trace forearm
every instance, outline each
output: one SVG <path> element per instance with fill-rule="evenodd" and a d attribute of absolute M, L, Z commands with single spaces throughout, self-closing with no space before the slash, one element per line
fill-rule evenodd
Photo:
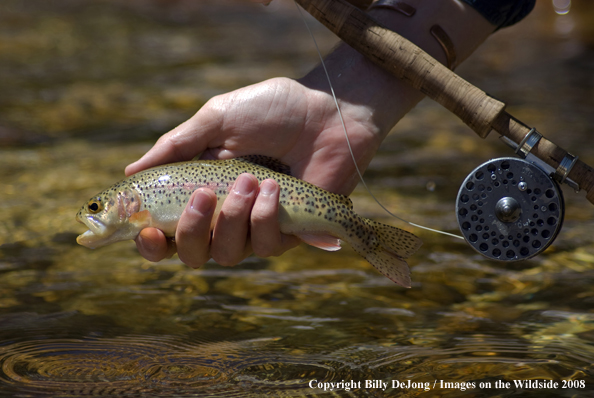
<path fill-rule="evenodd" d="M 391 75 L 345 44 L 341 44 L 325 61 L 335 90 L 343 107 L 356 107 L 362 123 L 367 123 L 380 142 L 396 123 L 423 98 L 422 94 L 407 83 Z M 407 4 L 413 6 L 416 10 L 413 16 L 409 17 L 390 9 L 379 8 L 370 10 L 369 14 L 387 27 L 411 41 L 442 63 L 446 64 L 446 54 L 438 42 L 430 33 L 431 26 L 438 24 L 448 34 L 454 46 L 458 64 L 468 57 L 496 28 L 485 19 L 476 11 L 466 4 L 455 0 L 408 0 Z M 327 91 L 328 83 L 321 65 L 299 81 L 310 88 Z"/>

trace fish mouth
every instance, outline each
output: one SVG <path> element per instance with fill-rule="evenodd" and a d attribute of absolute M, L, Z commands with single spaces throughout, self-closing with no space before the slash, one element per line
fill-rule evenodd
<path fill-rule="evenodd" d="M 93 249 L 101 246 L 105 244 L 104 242 L 109 238 L 110 234 L 105 224 L 91 216 L 77 215 L 77 221 L 83 224 L 90 229 L 77 237 L 77 243 L 83 246 Z"/>

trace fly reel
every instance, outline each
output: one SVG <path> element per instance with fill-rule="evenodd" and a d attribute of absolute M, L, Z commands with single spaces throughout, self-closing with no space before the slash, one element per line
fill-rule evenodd
<path fill-rule="evenodd" d="M 508 157 L 487 161 L 472 171 L 464 181 L 457 196 L 456 213 L 461 232 L 468 243 L 479 253 L 489 258 L 502 261 L 514 261 L 525 260 L 541 253 L 555 240 L 562 226 L 564 215 L 564 201 L 559 185 L 541 168 L 526 160 Z"/>

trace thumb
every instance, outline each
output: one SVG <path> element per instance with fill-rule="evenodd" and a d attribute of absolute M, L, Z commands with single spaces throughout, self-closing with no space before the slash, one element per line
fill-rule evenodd
<path fill-rule="evenodd" d="M 190 160 L 208 148 L 211 141 L 221 129 L 223 118 L 218 115 L 218 111 L 206 105 L 192 117 L 169 132 L 160 137 L 153 147 L 143 156 L 137 161 L 127 166 L 125 170 L 126 177 L 146 169 L 168 163 Z"/>

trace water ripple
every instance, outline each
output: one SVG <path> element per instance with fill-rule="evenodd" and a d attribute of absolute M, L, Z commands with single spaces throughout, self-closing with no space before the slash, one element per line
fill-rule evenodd
<path fill-rule="evenodd" d="M 20 342 L 3 346 L 0 350 L 0 394 L 13 393 L 37 396 L 94 396 L 139 394 L 149 396 L 244 396 L 246 387 L 262 396 L 281 391 L 284 396 L 303 395 L 308 389 L 308 381 L 314 379 L 321 381 L 337 379 L 336 369 L 343 364 L 301 358 L 285 361 L 279 353 L 270 349 L 278 339 L 272 338 L 247 340 L 237 342 L 189 343 L 175 337 L 127 336 L 118 338 L 58 339 Z"/>

